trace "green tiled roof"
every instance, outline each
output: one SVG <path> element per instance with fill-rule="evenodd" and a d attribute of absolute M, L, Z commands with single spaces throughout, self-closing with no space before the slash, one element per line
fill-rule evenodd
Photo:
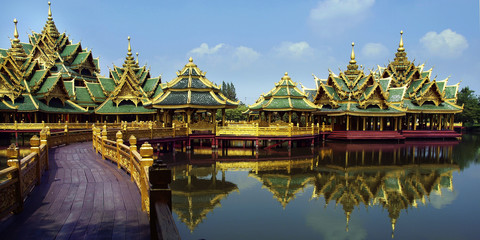
<path fill-rule="evenodd" d="M 200 79 L 196 78 L 192 78 L 191 81 L 191 86 L 192 88 L 203 89 L 210 88 L 204 84 Z"/>
<path fill-rule="evenodd" d="M 130 101 L 122 101 L 117 107 L 116 105 L 113 101 L 109 99 L 102 104 L 96 109 L 95 108 L 95 113 L 100 114 L 149 114 L 156 113 L 156 109 L 148 109 L 144 107 L 140 104 L 138 106 L 134 106 L 136 105 Z"/>
<path fill-rule="evenodd" d="M 47 71 L 48 70 L 37 70 L 30 79 L 29 83 L 29 87 L 31 87 L 37 84 L 45 75 Z"/>
<path fill-rule="evenodd" d="M 69 96 L 73 96 L 74 94 L 73 87 L 74 89 L 74 82 L 73 80 L 71 81 L 64 81 L 64 84 L 67 91 L 69 95 Z"/>
<path fill-rule="evenodd" d="M 169 92 L 168 96 L 160 102 L 154 103 L 157 105 L 183 105 L 187 103 L 188 97 L 188 92 L 175 92 L 171 91 L 173 92 Z"/>
<path fill-rule="evenodd" d="M 82 52 L 78 53 L 75 59 L 72 63 L 71 65 L 79 65 L 86 61 L 86 60 L 90 54 L 90 52 Z"/>
<path fill-rule="evenodd" d="M 264 106 L 264 109 L 290 109 L 290 103 L 288 98 L 274 98 L 276 99 L 271 99 L 267 104 L 267 106 Z"/>
<path fill-rule="evenodd" d="M 211 92 L 198 92 L 192 91 L 191 94 L 191 99 L 190 104 L 199 105 L 214 106 L 218 106 L 223 105 L 215 100 L 210 93 Z"/>
<path fill-rule="evenodd" d="M 41 87 L 37 92 L 37 93 L 41 94 L 46 93 L 54 86 L 58 79 L 58 76 L 50 76 L 44 81 Z"/>
<path fill-rule="evenodd" d="M 457 111 L 462 108 L 460 107 L 456 107 L 449 104 L 445 102 L 440 104 L 437 106 L 433 104 L 427 102 L 422 105 L 423 106 L 419 106 L 416 104 L 412 103 L 412 101 L 410 100 L 404 100 L 404 107 L 408 108 L 408 110 L 417 110 L 433 111 Z"/>
<path fill-rule="evenodd" d="M 33 48 L 33 45 L 32 45 L 28 43 L 20 43 L 22 46 L 27 55 L 30 54 Z"/>
<path fill-rule="evenodd" d="M 99 81 L 103 88 L 108 92 L 112 92 L 115 88 L 116 86 L 114 80 L 111 78 L 98 78 Z"/>
<path fill-rule="evenodd" d="M 80 105 L 85 106 L 87 105 L 92 106 L 96 106 L 96 105 L 91 98 L 86 87 L 77 87 L 79 86 L 75 87 L 76 97 L 76 102 Z"/>
<path fill-rule="evenodd" d="M 157 84 L 159 80 L 159 78 L 151 78 L 146 80 L 143 86 L 143 90 L 146 92 L 149 92 L 154 90 L 157 85 Z"/>
<path fill-rule="evenodd" d="M 445 98 L 448 99 L 452 99 L 456 98 L 456 94 L 458 89 L 458 85 L 455 85 L 451 86 L 446 86 L 445 89 L 444 94 L 445 92 Z"/>
<path fill-rule="evenodd" d="M 99 101 L 98 100 L 106 99 L 106 97 L 99 83 L 86 83 L 86 86 L 95 99 L 95 100 Z"/>
<path fill-rule="evenodd" d="M 60 54 L 61 57 L 66 57 L 71 55 L 75 53 L 80 46 L 80 44 L 73 44 L 71 45 L 67 45 Z"/>
<path fill-rule="evenodd" d="M 188 88 L 188 78 L 183 78 L 179 80 L 176 84 L 171 87 L 173 89 L 184 89 Z"/>
<path fill-rule="evenodd" d="M 403 87 L 401 88 L 391 88 L 388 90 L 389 94 L 388 102 L 398 102 L 402 101 L 403 97 L 403 95 L 405 88 Z"/>
<path fill-rule="evenodd" d="M 383 91 L 387 91 L 388 85 L 389 87 L 390 79 L 380 79 L 378 80 L 380 85 L 381 86 Z"/>
<path fill-rule="evenodd" d="M 436 81 L 437 86 L 441 93 L 442 92 L 443 92 L 447 83 L 447 80 L 442 80 L 444 81 Z"/>
<path fill-rule="evenodd" d="M 0 49 L 0 56 L 4 56 L 3 57 L 7 56 L 7 51 L 9 50 L 5 49 Z"/>
<path fill-rule="evenodd" d="M 306 99 L 291 99 L 291 102 L 294 109 L 298 109 L 307 110 L 315 109 L 317 108 L 313 107 L 306 102 Z"/>
<path fill-rule="evenodd" d="M 40 110 L 44 112 L 49 112 L 54 113 L 52 112 L 59 113 L 89 113 L 84 110 L 76 106 L 68 101 L 65 102 L 65 105 L 61 104 L 61 102 L 54 101 L 50 101 L 49 105 L 47 105 L 41 101 L 37 99 L 37 101 L 36 101 L 39 106 Z"/>

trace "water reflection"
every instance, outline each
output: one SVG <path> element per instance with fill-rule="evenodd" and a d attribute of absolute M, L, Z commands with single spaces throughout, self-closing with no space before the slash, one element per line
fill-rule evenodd
<path fill-rule="evenodd" d="M 174 178 L 171 186 L 173 198 L 173 210 L 192 233 L 198 225 L 206 219 L 208 213 L 213 212 L 228 195 L 235 191 L 239 192 L 238 182 L 225 181 L 229 173 L 240 171 L 248 171 L 248 177 L 255 179 L 261 184 L 262 188 L 268 190 L 284 210 L 301 193 L 309 187 L 313 188 L 310 200 L 324 200 L 325 208 L 329 203 L 342 208 L 345 218 L 345 231 L 348 232 L 352 213 L 356 208 L 379 208 L 387 210 L 383 213 L 389 217 L 393 235 L 397 220 L 401 217 L 401 213 L 409 209 L 430 204 L 440 208 L 453 201 L 457 194 L 453 192 L 452 173 L 461 169 L 452 156 L 454 147 L 459 142 L 440 142 L 434 143 L 408 142 L 403 144 L 360 144 L 330 143 L 316 149 L 294 149 L 292 153 L 281 149 L 268 152 L 253 152 L 249 149 L 230 150 L 228 154 L 216 153 L 206 150 L 198 150 L 194 154 L 178 153 L 171 157 L 164 156 L 173 172 Z M 445 201 L 440 200 L 446 195 Z"/>

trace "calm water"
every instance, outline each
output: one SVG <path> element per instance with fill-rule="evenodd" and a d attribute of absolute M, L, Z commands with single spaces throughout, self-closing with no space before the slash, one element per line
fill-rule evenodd
<path fill-rule="evenodd" d="M 284 149 L 256 154 L 250 150 L 229 150 L 228 154 L 220 152 L 212 155 L 210 150 L 196 150 L 194 154 L 177 153 L 173 156 L 162 156 L 169 164 L 174 173 L 174 181 L 171 186 L 173 198 L 173 214 L 182 239 L 392 239 L 479 239 L 480 229 L 476 221 L 480 215 L 480 193 L 479 189 L 480 173 L 479 157 L 480 149 L 480 135 L 464 135 L 462 142 L 407 142 L 403 144 L 359 144 L 329 143 L 317 148 L 294 149 L 290 154 Z"/>

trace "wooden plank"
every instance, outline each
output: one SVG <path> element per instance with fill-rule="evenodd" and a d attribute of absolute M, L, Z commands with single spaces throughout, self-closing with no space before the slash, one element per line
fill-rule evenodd
<path fill-rule="evenodd" d="M 127 239 L 126 236 L 126 227 L 127 223 L 126 214 L 126 210 L 116 210 L 115 213 L 114 226 L 112 234 L 112 239 Z"/>

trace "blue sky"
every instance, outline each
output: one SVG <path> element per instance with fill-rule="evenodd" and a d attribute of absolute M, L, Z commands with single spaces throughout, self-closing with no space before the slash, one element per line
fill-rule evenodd
<path fill-rule="evenodd" d="M 367 71 L 379 65 L 383 66 L 393 59 L 398 46 L 400 29 L 404 31 L 404 43 L 409 59 L 418 64 L 425 63 L 426 69 L 433 68 L 433 76 L 440 80 L 450 76 L 449 84 L 455 84 L 461 81 L 460 87 L 468 86 L 480 94 L 480 33 L 479 0 L 405 0 L 401 1 L 385 0 L 350 0 L 260 1 L 256 0 L 232 1 L 221 0 L 113 1 L 84 0 L 80 1 L 52 1 L 53 18 L 59 31 L 66 32 L 75 43 L 80 41 L 83 48 L 92 49 L 94 57 L 100 57 L 101 75 L 108 75 L 108 67 L 122 64 L 127 52 L 127 36 L 131 36 L 132 51 L 139 53 L 140 65 L 147 64 L 151 69 L 152 76 L 162 75 L 162 82 L 172 81 L 177 70 L 181 69 L 191 56 L 200 69 L 207 72 L 206 77 L 218 85 L 223 81 L 234 83 L 239 99 L 249 104 L 253 103 L 261 94 L 269 91 L 287 71 L 294 81 L 310 88 L 314 87 L 312 73 L 321 78 L 327 78 L 329 68 L 334 72 L 346 69 L 350 56 L 351 42 L 355 42 L 356 61 Z M 21 42 L 26 42 L 28 33 L 41 31 L 47 19 L 48 6 L 46 1 L 19 1 L 2 2 L 2 13 L 0 17 L 0 48 L 9 48 L 13 32 L 13 19 L 17 17 Z"/>

